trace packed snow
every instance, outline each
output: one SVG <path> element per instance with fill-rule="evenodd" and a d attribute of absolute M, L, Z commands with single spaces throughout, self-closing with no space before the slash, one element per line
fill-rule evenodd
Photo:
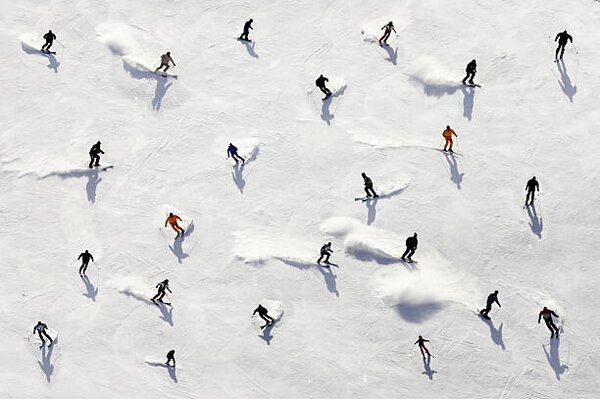
<path fill-rule="evenodd" d="M 0 268 L 2 275 L 0 398 L 599 398 L 600 364 L 596 256 L 600 221 L 597 162 L 600 81 L 597 69 L 600 2 L 591 0 L 529 2 L 433 1 L 317 1 L 287 2 L 178 0 L 145 2 L 70 0 L 45 2 L 4 0 L 0 50 L 3 77 L 0 147 Z M 545 305 L 557 313 L 561 337 L 553 340 L 538 314 Z M 554 63 L 555 35 L 566 29 L 573 36 L 562 62 Z M 535 175 L 541 185 L 533 207 L 524 207 L 526 181 Z M 420 242 L 412 263 L 402 261 L 405 239 L 417 232 Z M 456 131 L 455 154 L 440 151 L 446 124 Z M 97 140 L 102 142 L 101 167 L 88 169 L 88 151 Z M 461 84 L 467 62 L 477 59 L 476 88 Z M 152 302 L 157 283 L 169 278 L 168 305 Z M 364 201 L 362 171 L 371 177 L 380 198 Z M 502 307 L 494 306 L 487 321 L 477 314 L 495 289 Z M 153 73 L 168 50 L 176 64 L 166 77 Z M 165 221 L 170 211 L 181 217 L 185 234 L 180 239 Z M 78 276 L 78 255 L 88 248 L 93 257 L 85 276 Z M 55 344 L 43 347 L 33 328 L 41 320 Z M 332 242 L 331 266 L 317 265 L 320 247 Z M 268 327 L 253 311 L 261 303 L 277 321 Z M 385 46 L 378 46 L 382 26 L 393 20 L 395 28 Z M 57 35 L 50 54 L 39 51 L 49 28 Z M 324 100 L 314 81 L 322 73 L 333 96 Z M 423 359 L 415 342 L 420 334 L 427 340 L 432 359 Z M 237 145 L 245 165 L 226 158 L 229 142 Z M 249 43 L 237 39 L 249 18 L 254 20 Z M 165 366 L 167 351 L 176 349 L 177 367 Z"/>

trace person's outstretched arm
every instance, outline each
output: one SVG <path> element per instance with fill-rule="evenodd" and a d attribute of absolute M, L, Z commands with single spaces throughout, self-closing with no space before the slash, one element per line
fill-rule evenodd
<path fill-rule="evenodd" d="M 82 258 L 83 254 L 82 252 L 78 257 L 77 260 L 80 260 Z"/>
<path fill-rule="evenodd" d="M 168 217 L 165 221 L 165 226 L 163 227 L 167 227 L 168 219 Z"/>
<path fill-rule="evenodd" d="M 397 33 L 394 28 L 393 25 L 391 28 L 394 32 L 395 33 Z"/>
<path fill-rule="evenodd" d="M 554 317 L 558 318 L 559 316 L 553 311 L 551 311 L 551 313 Z"/>
<path fill-rule="evenodd" d="M 559 39 L 560 35 L 560 33 L 556 35 L 555 42 Z"/>
<path fill-rule="evenodd" d="M 540 312 L 538 318 L 538 323 L 539 325 L 542 316 L 542 312 Z"/>
<path fill-rule="evenodd" d="M 94 261 L 94 259 L 92 255 L 90 253 L 90 258 L 93 263 Z"/>

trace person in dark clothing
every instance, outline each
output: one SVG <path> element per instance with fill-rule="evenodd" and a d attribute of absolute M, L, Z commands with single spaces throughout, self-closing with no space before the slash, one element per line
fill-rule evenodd
<path fill-rule="evenodd" d="M 396 33 L 392 20 L 390 22 L 382 27 L 381 30 L 385 30 L 383 35 L 379 40 L 379 44 L 382 45 L 384 44 L 387 45 L 387 40 L 393 30 L 395 34 Z"/>
<path fill-rule="evenodd" d="M 321 247 L 320 252 L 320 256 L 317 262 L 320 266 L 322 260 L 326 264 L 330 264 L 329 260 L 330 256 L 333 252 L 331 249 L 331 242 L 328 242 Z M 328 267 L 330 266 L 325 266 Z"/>
<path fill-rule="evenodd" d="M 527 183 L 525 188 L 527 192 L 526 198 L 525 205 L 532 205 L 534 201 L 535 194 L 535 190 L 539 192 L 539 184 L 534 175 Z"/>
<path fill-rule="evenodd" d="M 253 314 L 254 316 L 257 312 L 259 315 L 266 323 L 265 325 L 261 327 L 261 329 L 275 322 L 273 318 L 268 315 L 268 309 L 264 308 L 260 303 L 257 308 L 254 310 Z"/>
<path fill-rule="evenodd" d="M 462 81 L 463 84 L 466 84 L 467 79 L 470 79 L 468 83 L 472 85 L 474 84 L 473 80 L 476 74 L 476 66 L 477 68 L 476 60 L 473 59 L 472 61 L 467 64 L 466 69 L 466 75 L 464 79 Z"/>
<path fill-rule="evenodd" d="M 546 325 L 551 332 L 551 337 L 552 339 L 555 335 L 558 339 L 559 331 L 557 327 L 554 323 L 552 319 L 552 315 L 553 316 L 558 318 L 558 315 L 553 311 L 544 307 L 540 312 L 538 318 L 538 325 L 540 322 L 540 320 L 543 316 L 544 322 L 545 320 Z"/>
<path fill-rule="evenodd" d="M 417 233 L 414 233 L 414 235 L 407 238 L 406 241 L 406 249 L 404 253 L 401 258 L 404 262 L 408 256 L 408 261 L 412 263 L 412 257 L 414 254 L 417 248 L 418 244 Z"/>
<path fill-rule="evenodd" d="M 158 73 L 160 70 L 164 68 L 164 72 L 165 74 L 170 67 L 171 62 L 175 68 L 176 65 L 169 51 L 168 50 L 165 54 L 161 55 L 161 59 L 159 67 L 155 69 L 155 73 Z"/>
<path fill-rule="evenodd" d="M 501 306 L 498 300 L 498 290 L 495 290 L 494 292 L 488 295 L 486 303 L 486 308 L 481 310 L 480 309 L 480 314 L 484 317 L 488 319 L 489 319 L 488 313 L 491 311 L 492 306 L 494 302 L 498 304 L 499 308 Z"/>
<path fill-rule="evenodd" d="M 82 260 L 82 264 L 79 269 L 79 274 L 81 275 L 85 275 L 90 259 L 93 263 L 94 259 L 93 256 L 87 251 L 89 250 L 85 250 L 85 252 L 80 254 L 77 260 L 81 259 Z"/>
<path fill-rule="evenodd" d="M 558 46 L 556 50 L 555 57 L 555 61 L 562 60 L 564 53 L 566 44 L 567 44 L 569 40 L 572 44 L 573 42 L 573 37 L 565 31 L 561 32 L 556 35 L 555 42 L 558 41 Z M 559 55 L 560 52 L 560 57 Z"/>
<path fill-rule="evenodd" d="M 42 342 L 42 344 L 40 348 L 44 346 L 45 344 L 44 336 L 50 341 L 49 346 L 53 345 L 53 341 L 46 331 L 48 327 L 47 326 L 46 324 L 41 322 L 39 320 L 33 330 L 34 335 L 37 331 L 39 337 Z"/>
<path fill-rule="evenodd" d="M 371 179 L 365 174 L 367 173 L 362 172 L 361 175 L 363 179 L 364 185 L 364 189 L 368 198 L 373 197 L 377 198 L 378 197 L 379 197 L 376 193 L 373 188 L 373 183 Z"/>
<path fill-rule="evenodd" d="M 162 300 L 166 294 L 165 290 L 169 291 L 169 293 L 173 293 L 172 292 L 169 287 L 169 281 L 170 280 L 166 279 L 165 280 L 157 284 L 156 287 L 158 290 L 157 294 L 152 298 L 153 303 L 154 302 L 159 301 L 159 302 L 163 302 L 163 300 Z"/>
<path fill-rule="evenodd" d="M 250 28 L 251 29 L 253 29 L 251 25 L 253 23 L 253 19 L 249 19 L 244 25 L 243 32 L 240 36 L 239 39 L 241 40 L 250 41 L 250 39 L 248 37 Z"/>
<path fill-rule="evenodd" d="M 428 350 L 425 345 L 425 342 L 429 342 L 431 341 L 424 339 L 420 334 L 418 338 L 418 340 L 413 344 L 418 344 L 423 358 L 425 358 L 425 352 L 429 357 L 433 357 L 432 356 Z"/>
<path fill-rule="evenodd" d="M 322 74 L 316 79 L 315 83 L 318 88 L 326 95 L 325 99 L 331 96 L 332 92 L 325 86 L 325 83 L 328 82 L 328 78 L 324 77 Z"/>
<path fill-rule="evenodd" d="M 44 52 L 49 52 L 54 40 L 56 39 L 56 35 L 50 30 L 45 34 L 44 33 L 43 37 L 46 41 L 46 43 L 42 46 L 41 51 Z"/>
<path fill-rule="evenodd" d="M 168 366 L 171 366 L 170 362 L 172 361 L 173 363 L 172 367 L 174 367 L 176 366 L 175 355 L 175 350 L 170 350 L 167 354 L 166 356 L 167 360 L 165 364 Z"/>
<path fill-rule="evenodd" d="M 238 161 L 240 161 L 244 164 L 245 163 L 245 159 L 238 155 L 238 148 L 231 143 L 229 143 L 229 148 L 228 146 L 227 155 L 229 159 L 231 157 L 238 165 Z"/>
<path fill-rule="evenodd" d="M 100 158 L 99 154 L 104 154 L 100 147 L 102 142 L 98 141 L 97 143 L 92 146 L 89 152 L 90 158 L 89 168 L 91 168 L 94 166 L 99 166 Z"/>

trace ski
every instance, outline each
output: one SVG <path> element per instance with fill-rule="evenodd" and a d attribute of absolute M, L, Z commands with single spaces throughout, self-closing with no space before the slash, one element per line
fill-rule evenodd
<path fill-rule="evenodd" d="M 167 78 L 171 77 L 170 78 L 178 79 L 178 75 L 174 75 L 165 73 L 155 72 L 155 74 L 156 74 L 163 77 Z"/>
<path fill-rule="evenodd" d="M 40 53 L 45 54 L 50 54 L 54 55 L 57 53 L 53 51 L 38 50 Z"/>

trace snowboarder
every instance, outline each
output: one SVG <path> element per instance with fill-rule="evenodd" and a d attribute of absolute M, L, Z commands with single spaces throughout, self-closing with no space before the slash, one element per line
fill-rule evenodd
<path fill-rule="evenodd" d="M 328 82 L 328 78 L 324 77 L 322 74 L 316 79 L 315 83 L 318 88 L 326 95 L 325 99 L 329 98 L 332 94 L 332 92 L 325 86 L 325 82 Z"/>
<path fill-rule="evenodd" d="M 546 325 L 551 332 L 551 337 L 552 339 L 555 335 L 558 339 L 559 331 L 557 327 L 554 323 L 552 319 L 552 315 L 553 316 L 558 318 L 558 315 L 553 311 L 544 307 L 540 312 L 538 318 L 538 325 L 540 322 L 540 320 L 543 316 L 544 322 L 545 320 Z"/>
<path fill-rule="evenodd" d="M 265 328 L 265 327 L 274 323 L 275 321 L 273 318 L 268 315 L 268 309 L 264 308 L 260 303 L 257 308 L 254 310 L 253 314 L 254 316 L 257 312 L 259 315 L 266 323 L 264 326 L 261 326 L 261 329 Z"/>
<path fill-rule="evenodd" d="M 236 163 L 237 166 L 239 160 L 241 160 L 243 165 L 245 163 L 245 159 L 238 155 L 238 148 L 231 143 L 229 143 L 229 146 L 227 150 L 227 154 L 228 158 L 232 158 Z"/>
<path fill-rule="evenodd" d="M 525 189 L 527 192 L 526 198 L 525 205 L 532 205 L 534 201 L 535 193 L 536 189 L 539 193 L 539 184 L 534 175 L 527 183 Z"/>
<path fill-rule="evenodd" d="M 317 262 L 320 266 L 322 260 L 326 264 L 330 264 L 329 259 L 331 255 L 333 252 L 331 249 L 331 242 L 328 242 L 321 247 L 320 252 L 320 256 Z M 326 265 L 326 268 L 330 266 Z"/>
<path fill-rule="evenodd" d="M 183 236 L 184 232 L 185 232 L 183 228 L 182 228 L 178 225 L 178 221 L 179 221 L 183 220 L 177 215 L 175 215 L 171 212 L 167 218 L 165 222 L 165 226 L 166 228 L 168 223 L 177 233 L 176 237 Z"/>
<path fill-rule="evenodd" d="M 94 259 L 93 256 L 87 251 L 89 250 L 85 250 L 85 252 L 81 253 L 77 259 L 77 260 L 81 259 L 82 260 L 82 264 L 79 269 L 79 274 L 84 276 L 88 266 L 90 259 L 93 263 Z"/>
<path fill-rule="evenodd" d="M 250 29 L 254 30 L 253 29 L 251 25 L 253 23 L 253 19 L 252 18 L 247 21 L 246 21 L 244 25 L 243 32 L 240 36 L 239 39 L 241 40 L 250 41 L 249 37 L 248 39 L 249 31 Z"/>
<path fill-rule="evenodd" d="M 555 42 L 558 41 L 558 46 L 556 50 L 555 57 L 555 61 L 562 60 L 564 53 L 566 44 L 567 44 L 569 40 L 572 44 L 573 42 L 573 37 L 565 31 L 561 32 L 556 35 Z M 560 55 L 559 57 L 559 53 L 560 51 Z"/>
<path fill-rule="evenodd" d="M 100 163 L 100 158 L 99 154 L 104 154 L 100 147 L 102 142 L 98 141 L 97 143 L 92 146 L 89 152 L 90 158 L 89 168 L 91 168 L 94 166 L 100 166 L 99 161 Z"/>
<path fill-rule="evenodd" d="M 429 356 L 427 357 L 432 357 L 432 356 L 428 350 L 425 345 L 425 342 L 429 342 L 431 341 L 424 339 L 420 334 L 418 338 L 418 340 L 413 344 L 418 344 L 423 358 L 425 358 L 425 353 Z"/>
<path fill-rule="evenodd" d="M 383 35 L 379 40 L 379 45 L 382 46 L 383 44 L 387 45 L 387 40 L 393 30 L 395 34 L 396 32 L 392 21 L 390 21 L 390 22 L 382 27 L 381 30 L 385 30 Z"/>
<path fill-rule="evenodd" d="M 155 73 L 156 73 L 164 67 L 165 74 L 170 67 L 170 63 L 172 63 L 174 67 L 176 65 L 171 56 L 169 51 L 162 55 L 161 56 L 161 62 L 160 67 L 156 68 Z"/>
<path fill-rule="evenodd" d="M 464 79 L 462 81 L 463 84 L 466 84 L 467 79 L 469 79 L 469 83 L 470 85 L 474 85 L 474 84 L 473 80 L 476 74 L 476 67 L 477 67 L 475 58 L 472 61 L 467 64 L 466 69 L 466 75 Z"/>
<path fill-rule="evenodd" d="M 365 174 L 367 173 L 362 172 L 361 175 L 363 179 L 364 183 L 364 189 L 366 193 L 367 198 L 374 197 L 376 198 L 379 197 L 376 193 L 373 188 L 373 183 L 371 179 Z"/>
<path fill-rule="evenodd" d="M 43 336 L 45 336 L 50 342 L 49 346 L 52 346 L 53 342 L 52 338 L 50 337 L 46 331 L 47 329 L 48 328 L 46 324 L 41 322 L 42 321 L 38 321 L 36 326 L 34 327 L 33 331 L 34 335 L 37 332 L 42 342 L 42 344 L 40 348 L 44 346 L 45 345 L 45 341 Z"/>
<path fill-rule="evenodd" d="M 412 263 L 412 257 L 414 254 L 417 248 L 418 244 L 417 233 L 414 233 L 414 235 L 407 238 L 405 244 L 406 242 L 406 249 L 404 253 L 401 258 L 404 262 L 408 256 L 408 261 Z"/>
<path fill-rule="evenodd" d="M 170 361 L 171 362 L 172 360 L 173 364 L 172 367 L 174 367 L 176 366 L 175 355 L 175 350 L 170 350 L 167 354 L 166 356 L 167 360 L 165 364 L 170 367 L 171 367 Z"/>
<path fill-rule="evenodd" d="M 452 147 L 453 147 L 453 143 L 452 136 L 453 135 L 457 137 L 457 135 L 453 129 L 452 130 L 448 124 L 443 132 L 443 136 L 445 140 L 444 148 L 443 151 L 446 151 L 453 152 Z"/>
<path fill-rule="evenodd" d="M 486 308 L 481 310 L 480 309 L 480 313 L 484 318 L 489 319 L 488 313 L 491 311 L 492 306 L 494 302 L 498 304 L 499 307 L 501 307 L 500 303 L 499 303 L 497 295 L 498 295 L 498 290 L 495 290 L 494 292 L 488 295 L 486 303 Z"/>
<path fill-rule="evenodd" d="M 163 302 L 162 300 L 163 298 L 166 294 L 165 290 L 168 290 L 170 294 L 172 292 L 169 287 L 169 281 L 170 280 L 166 279 L 164 281 L 160 282 L 155 286 L 158 290 L 157 294 L 152 298 L 153 303 L 154 302 L 159 301 L 159 302 Z"/>
<path fill-rule="evenodd" d="M 56 35 L 51 31 L 53 30 L 49 30 L 46 34 L 43 35 L 43 37 L 46 41 L 46 43 L 42 46 L 41 51 L 44 52 L 50 52 L 50 47 L 52 46 L 53 42 L 56 38 Z"/>

